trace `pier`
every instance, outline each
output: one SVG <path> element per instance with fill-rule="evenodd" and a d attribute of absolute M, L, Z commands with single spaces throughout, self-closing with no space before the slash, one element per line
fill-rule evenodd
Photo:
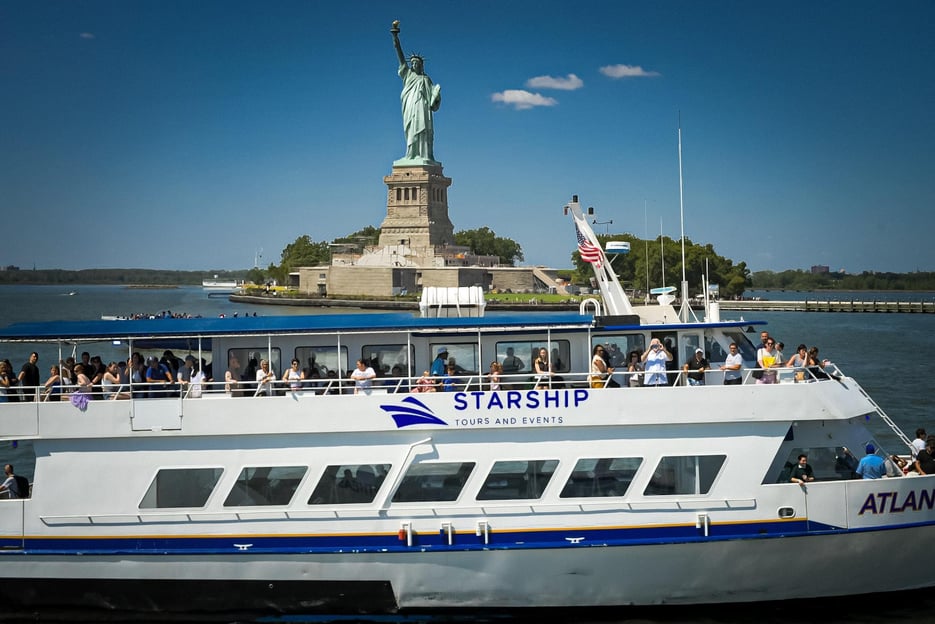
<path fill-rule="evenodd" d="M 820 312 L 853 312 L 876 313 L 935 313 L 935 300 L 929 301 L 908 301 L 814 300 L 788 301 L 764 300 L 721 300 L 719 304 L 722 311 L 756 311 L 760 312 L 781 311 Z"/>

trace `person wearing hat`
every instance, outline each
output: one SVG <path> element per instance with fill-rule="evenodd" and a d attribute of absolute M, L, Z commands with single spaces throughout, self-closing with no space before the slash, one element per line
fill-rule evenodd
<path fill-rule="evenodd" d="M 861 459 L 855 472 L 859 476 L 864 479 L 876 479 L 883 478 L 886 474 L 885 462 L 883 458 L 875 454 L 876 450 L 874 444 L 867 444 L 865 449 L 866 453 L 865 457 Z"/>
<path fill-rule="evenodd" d="M 174 380 L 172 375 L 167 366 L 163 364 L 154 356 L 150 356 L 147 361 L 148 365 L 145 372 L 145 377 L 147 384 L 151 384 L 148 397 L 153 398 L 167 397 L 171 389 L 171 385 Z"/>
<path fill-rule="evenodd" d="M 446 347 L 439 347 L 437 353 L 436 357 L 433 361 L 430 370 L 432 377 L 441 378 L 446 374 L 447 368 L 448 351 Z"/>
<path fill-rule="evenodd" d="M 704 351 L 700 348 L 696 348 L 693 358 L 683 366 L 683 370 L 687 375 L 688 384 L 692 386 L 700 386 L 705 385 L 705 371 L 711 368 L 708 361 L 704 356 Z"/>

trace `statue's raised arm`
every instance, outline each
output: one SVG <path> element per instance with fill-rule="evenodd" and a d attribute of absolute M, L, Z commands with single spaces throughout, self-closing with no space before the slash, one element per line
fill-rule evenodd
<path fill-rule="evenodd" d="M 391 31 L 393 37 L 395 50 L 396 51 L 400 66 L 406 65 L 406 61 L 399 39 L 398 35 L 400 31 L 399 26 L 399 20 L 394 20 L 392 24 Z"/>
<path fill-rule="evenodd" d="M 403 86 L 400 97 L 404 129 L 406 136 L 407 148 L 405 157 L 394 162 L 394 165 L 415 165 L 438 164 L 434 159 L 433 147 L 434 139 L 433 112 L 439 109 L 441 101 L 440 86 L 433 84 L 429 76 L 424 73 L 424 60 L 419 54 L 412 54 L 408 63 L 399 41 L 399 21 L 395 20 L 390 30 L 399 63 L 398 73 L 403 82 Z"/>

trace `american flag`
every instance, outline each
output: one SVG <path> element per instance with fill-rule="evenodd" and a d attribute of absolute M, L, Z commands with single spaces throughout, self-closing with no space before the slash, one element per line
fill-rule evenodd
<path fill-rule="evenodd" d="M 578 245 L 578 249 L 582 260 L 593 264 L 599 269 L 602 264 L 602 253 L 600 248 L 592 243 L 584 236 L 576 224 L 576 233 Z"/>

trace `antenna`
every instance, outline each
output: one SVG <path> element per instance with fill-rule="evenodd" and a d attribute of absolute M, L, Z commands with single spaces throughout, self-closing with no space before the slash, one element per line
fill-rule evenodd
<path fill-rule="evenodd" d="M 679 175 L 680 211 L 681 239 L 681 261 L 682 267 L 681 274 L 681 303 L 679 311 L 679 317 L 682 322 L 689 322 L 693 313 L 688 298 L 688 284 L 686 276 L 685 243 L 684 216 L 682 162 L 681 126 L 680 123 L 680 112 L 679 110 L 678 121 L 678 153 Z"/>
<path fill-rule="evenodd" d="M 259 263 L 262 258 L 263 247 L 258 247 L 255 252 L 254 264 L 254 268 L 259 268 Z"/>
<path fill-rule="evenodd" d="M 648 305 L 650 301 L 650 289 L 649 266 L 648 243 L 648 232 L 647 201 L 644 197 L 644 244 L 646 276 L 646 286 L 645 301 Z"/>

